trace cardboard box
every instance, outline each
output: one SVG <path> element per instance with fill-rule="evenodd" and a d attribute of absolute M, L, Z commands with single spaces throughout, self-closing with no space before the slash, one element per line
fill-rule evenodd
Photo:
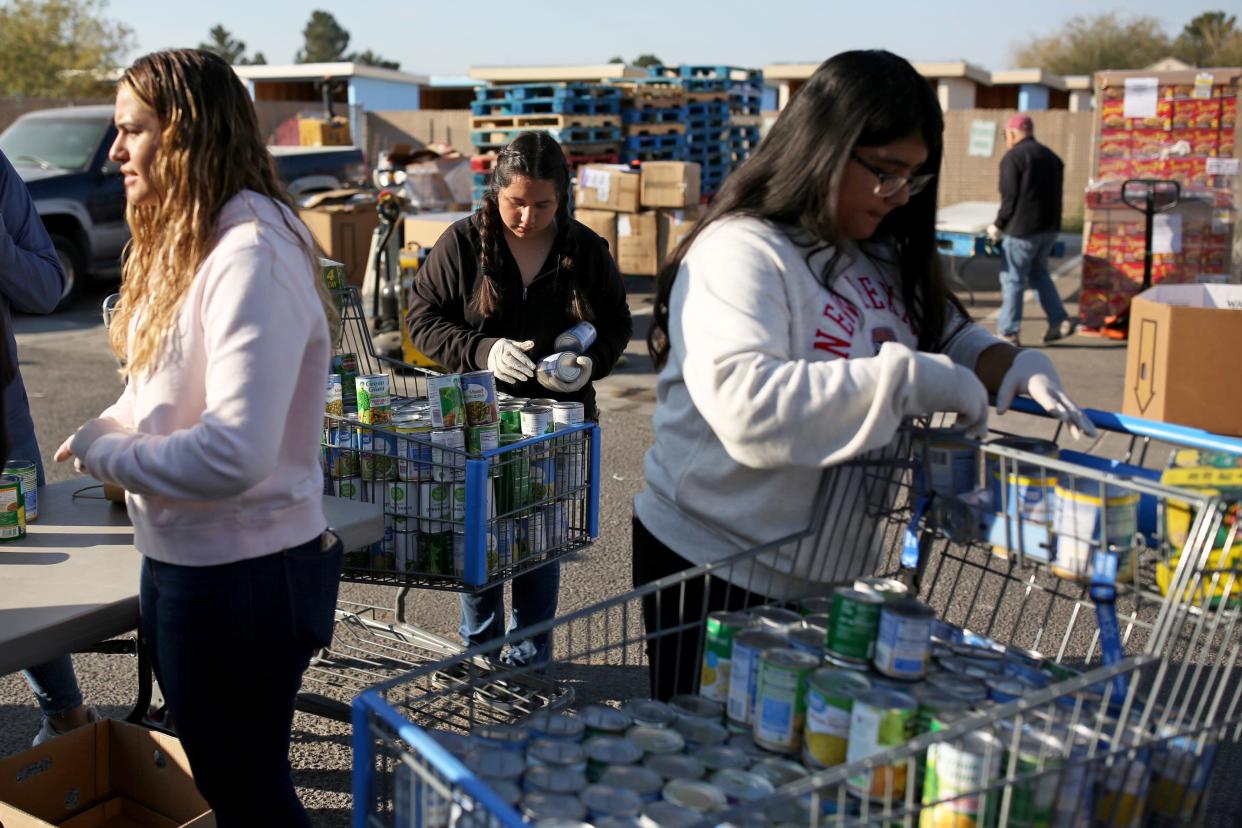
<path fill-rule="evenodd" d="M 299 143 L 303 146 L 348 146 L 352 144 L 349 120 L 338 115 L 330 121 L 322 118 L 299 118 L 298 122 L 299 130 Z"/>
<path fill-rule="evenodd" d="M 1158 285 L 1135 297 L 1131 304 L 1127 359 L 1122 411 L 1126 414 L 1205 429 L 1215 433 L 1242 436 L 1242 387 L 1228 380 L 1229 366 L 1221 364 L 1221 354 L 1242 354 L 1242 285 Z"/>
<path fill-rule="evenodd" d="M 575 206 L 579 208 L 610 210 L 616 212 L 637 213 L 640 205 L 640 174 L 625 165 L 590 164 L 580 168 L 578 175 L 578 185 L 575 192 Z"/>
<path fill-rule="evenodd" d="M 629 214 L 621 214 L 617 216 L 617 248 L 616 257 L 620 271 L 624 274 L 655 276 L 659 269 L 657 213 L 653 211 L 641 213 Z"/>
<path fill-rule="evenodd" d="M 45 828 L 56 824 L 65 828 L 142 827 L 149 828 L 214 828 L 216 820 L 193 782 L 187 758 L 176 738 L 117 720 L 104 720 L 74 731 L 0 761 L 0 823 L 6 828 Z"/>
<path fill-rule="evenodd" d="M 617 213 L 604 210 L 577 209 L 575 213 L 575 219 L 599 235 L 607 242 L 609 250 L 616 259 L 617 252 Z"/>
<path fill-rule="evenodd" d="M 692 230 L 701 213 L 701 209 L 696 205 L 685 209 L 669 210 L 659 210 L 658 215 L 658 255 L 659 267 L 662 268 L 683 238 Z"/>
<path fill-rule="evenodd" d="M 407 216 L 404 222 L 403 246 L 415 244 L 425 249 L 430 250 L 449 227 L 456 222 L 471 215 L 470 211 L 460 211 L 456 212 L 441 212 L 423 213 Z"/>
<path fill-rule="evenodd" d="M 700 200 L 701 178 L 701 169 L 699 163 L 670 161 L 651 161 L 643 164 L 641 168 L 640 203 L 643 207 L 666 208 L 697 207 Z"/>
<path fill-rule="evenodd" d="M 366 270 L 372 235 L 379 221 L 374 202 L 369 199 L 364 202 L 352 201 L 355 191 L 333 191 L 320 194 L 309 200 L 299 214 L 326 257 L 344 264 L 347 277 L 351 285 L 360 286 Z"/>

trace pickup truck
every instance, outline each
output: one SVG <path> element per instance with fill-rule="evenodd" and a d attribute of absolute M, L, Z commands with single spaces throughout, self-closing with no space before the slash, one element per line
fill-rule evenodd
<path fill-rule="evenodd" d="M 101 105 L 40 110 L 23 115 L 0 134 L 0 148 L 22 178 L 54 243 L 67 275 L 63 307 L 81 290 L 88 276 L 114 276 L 119 271 L 122 251 L 129 238 L 123 180 L 118 167 L 107 155 L 115 136 L 112 105 Z M 270 147 L 279 177 L 294 200 L 307 194 L 363 184 L 368 177 L 363 153 L 355 147 Z"/>

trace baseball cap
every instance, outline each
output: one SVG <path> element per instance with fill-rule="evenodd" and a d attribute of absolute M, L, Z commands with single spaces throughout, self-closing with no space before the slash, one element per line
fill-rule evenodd
<path fill-rule="evenodd" d="M 1032 131 L 1033 127 L 1033 123 L 1029 116 L 1021 114 L 1015 114 L 1009 118 L 1005 125 L 1007 129 L 1023 131 Z"/>

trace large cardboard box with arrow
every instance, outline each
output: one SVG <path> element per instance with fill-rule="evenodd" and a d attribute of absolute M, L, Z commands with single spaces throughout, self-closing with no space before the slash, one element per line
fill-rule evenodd
<path fill-rule="evenodd" d="M 1242 286 L 1210 284 L 1158 285 L 1136 296 L 1131 304 L 1126 373 L 1122 411 L 1126 414 L 1204 429 L 1214 433 L 1242 436 L 1242 375 L 1238 360 L 1242 352 Z"/>

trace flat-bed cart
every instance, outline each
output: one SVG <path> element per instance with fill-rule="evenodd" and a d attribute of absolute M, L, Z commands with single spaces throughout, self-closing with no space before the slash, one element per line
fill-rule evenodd
<path fill-rule="evenodd" d="M 588 422 L 477 453 L 431 444 L 428 429 L 408 430 L 396 422 L 369 426 L 350 414 L 347 397 L 343 415 L 326 414 L 323 444 L 327 493 L 381 505 L 385 521 L 385 539 L 380 543 L 346 551 L 341 581 L 395 587 L 394 606 L 379 607 L 339 601 L 333 645 L 311 661 L 297 705 L 303 711 L 349 722 L 349 701 L 367 687 L 426 665 L 441 662 L 462 652 L 460 644 L 407 623 L 406 610 L 411 588 L 475 592 L 503 585 L 508 580 L 585 548 L 599 535 L 599 426 Z M 357 375 L 387 375 L 395 409 L 418 406 L 427 396 L 427 381 L 439 373 L 379 355 L 375 351 L 357 291 L 349 287 L 333 292 L 342 318 L 335 353 L 352 355 Z M 563 700 L 564 690 L 534 675 L 520 682 L 531 703 L 548 704 Z"/>
<path fill-rule="evenodd" d="M 1219 489 L 1236 477 L 1242 440 L 1090 411 L 1105 435 L 1085 452 L 994 432 L 984 443 L 916 426 L 902 432 L 897 444 L 826 473 L 815 501 L 814 517 L 804 532 L 659 581 L 544 625 L 557 636 L 556 660 L 546 677 L 577 686 L 574 709 L 648 694 L 647 649 L 679 647 L 678 677 L 694 689 L 720 661 L 704 660 L 705 595 L 713 588 L 742 604 L 773 592 L 760 573 L 791 572 L 802 589 L 775 596 L 786 608 L 876 573 L 892 576 L 935 610 L 932 646 L 938 673 L 983 669 L 987 697 L 956 711 L 942 698 L 925 710 L 928 693 L 919 690 L 917 715 L 858 751 L 860 699 L 853 702 L 844 763 L 785 778 L 764 796 L 734 796 L 724 808 L 699 814 L 702 825 L 1103 826 L 1190 825 L 1202 811 L 1206 784 L 1219 746 L 1237 741 L 1242 717 L 1239 520 Z M 537 703 L 492 703 L 528 678 L 524 671 L 488 672 L 499 645 L 492 643 L 377 686 L 354 701 L 354 826 L 521 826 L 525 819 L 511 801 L 517 788 L 482 779 L 476 757 L 540 721 Z M 685 622 L 648 635 L 643 624 L 644 602 L 649 609 L 677 605 Z M 916 689 L 872 674 L 872 687 Z M 732 681 L 738 681 L 738 649 L 734 644 Z M 467 742 L 444 733 L 475 734 Z"/>

